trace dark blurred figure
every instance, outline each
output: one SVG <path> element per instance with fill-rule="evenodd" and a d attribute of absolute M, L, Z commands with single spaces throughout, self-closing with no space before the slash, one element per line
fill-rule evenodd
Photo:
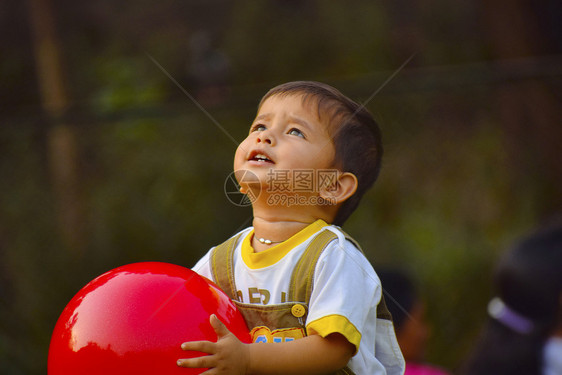
<path fill-rule="evenodd" d="M 424 302 L 419 296 L 416 288 L 410 276 L 404 272 L 392 269 L 377 269 L 377 274 L 381 280 L 388 308 L 392 315 L 398 342 L 402 351 L 406 364 L 405 375 L 448 375 L 443 369 L 424 363 L 425 352 L 430 334 L 430 330 L 426 318 L 426 307 Z"/>
<path fill-rule="evenodd" d="M 493 298 L 488 307 L 490 317 L 463 371 L 467 375 L 562 375 L 562 223 L 536 232 L 522 239 L 501 258 L 495 274 L 495 290 L 497 297 Z"/>

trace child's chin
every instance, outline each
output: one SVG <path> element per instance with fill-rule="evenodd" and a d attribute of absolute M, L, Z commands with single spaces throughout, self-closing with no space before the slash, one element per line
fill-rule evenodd
<path fill-rule="evenodd" d="M 239 184 L 243 187 L 244 187 L 253 185 L 261 183 L 257 175 L 253 172 L 249 170 L 245 169 L 242 169 L 234 171 L 235 177 Z"/>

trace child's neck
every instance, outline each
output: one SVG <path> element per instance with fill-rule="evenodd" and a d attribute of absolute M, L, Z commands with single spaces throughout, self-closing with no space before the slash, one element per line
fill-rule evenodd
<path fill-rule="evenodd" d="M 254 216 L 253 222 L 254 232 L 254 236 L 252 240 L 252 246 L 257 253 L 268 249 L 276 244 L 284 241 L 291 237 L 312 223 L 309 221 L 303 221 L 291 219 L 274 218 L 259 216 Z M 260 242 L 259 239 L 271 241 L 271 243 Z"/>
<path fill-rule="evenodd" d="M 263 194 L 256 201 L 252 202 L 254 235 L 251 241 L 251 244 L 255 252 L 260 252 L 268 249 L 275 245 L 288 239 L 319 219 L 321 219 L 328 223 L 332 222 L 334 214 L 331 210 L 331 206 L 326 209 L 320 206 L 306 205 L 297 205 L 289 206 L 268 204 L 267 195 Z"/>

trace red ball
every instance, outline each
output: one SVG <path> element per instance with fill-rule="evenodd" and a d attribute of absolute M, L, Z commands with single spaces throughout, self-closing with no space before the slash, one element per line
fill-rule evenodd
<path fill-rule="evenodd" d="M 180 346 L 183 342 L 201 340 L 216 341 L 216 335 L 208 320 L 213 313 L 243 342 L 250 343 L 249 332 L 242 316 L 228 296 L 209 280 L 184 267 L 161 262 L 145 262 L 126 265 L 112 270 L 96 278 L 79 291 L 65 308 L 58 320 L 51 339 L 48 360 L 48 375 L 80 374 L 84 375 L 143 374 L 199 374 L 205 370 L 181 368 L 176 365 L 177 359 L 199 356 L 203 353 L 183 351 Z"/>

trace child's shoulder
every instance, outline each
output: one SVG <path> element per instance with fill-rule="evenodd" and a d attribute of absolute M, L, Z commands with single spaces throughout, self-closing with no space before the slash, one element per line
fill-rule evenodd
<path fill-rule="evenodd" d="M 346 232 L 340 227 L 335 225 L 330 225 L 324 228 L 328 230 L 338 237 L 333 241 L 333 245 L 341 249 L 344 249 L 352 254 L 360 255 L 364 257 L 363 251 L 359 243 L 350 235 Z"/>
<path fill-rule="evenodd" d="M 333 233 L 337 236 L 326 249 L 323 255 L 323 259 L 330 259 L 332 262 L 344 264 L 351 270 L 355 269 L 363 274 L 368 274 L 378 281 L 378 278 L 370 262 L 367 258 L 358 242 L 339 227 L 332 225 L 325 228 Z"/>

